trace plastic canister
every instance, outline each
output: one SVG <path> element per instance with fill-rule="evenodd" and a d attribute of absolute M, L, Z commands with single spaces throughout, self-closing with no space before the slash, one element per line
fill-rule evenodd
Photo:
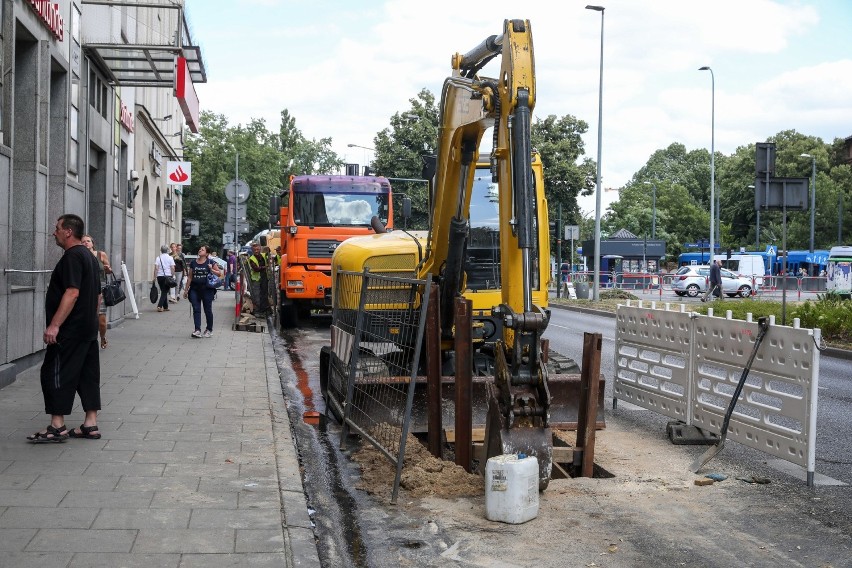
<path fill-rule="evenodd" d="M 534 457 L 520 457 L 514 454 L 506 454 L 489 458 L 486 465 L 485 488 L 486 492 L 485 499 L 486 516 L 488 520 L 514 524 L 520 524 L 537 517 L 539 506 L 538 476 L 539 472 L 538 460 Z"/>

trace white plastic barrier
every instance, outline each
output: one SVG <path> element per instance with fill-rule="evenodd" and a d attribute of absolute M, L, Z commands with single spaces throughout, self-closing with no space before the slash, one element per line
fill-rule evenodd
<path fill-rule="evenodd" d="M 619 306 L 617 310 L 615 399 L 620 399 L 716 434 L 720 433 L 725 412 L 751 352 L 758 328 L 749 315 L 746 321 L 715 317 L 709 312 L 707 316 L 690 313 L 669 311 L 668 303 L 660 310 L 653 302 L 649 309 L 638 302 L 638 306 Z M 770 327 L 756 356 L 729 424 L 728 438 L 806 468 L 810 485 L 815 469 L 816 424 L 820 330 L 799 328 L 797 320 L 792 327 L 775 325 L 774 318 L 770 318 Z"/>

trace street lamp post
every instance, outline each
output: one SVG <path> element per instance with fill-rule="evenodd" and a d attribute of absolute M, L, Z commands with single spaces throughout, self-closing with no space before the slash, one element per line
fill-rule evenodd
<path fill-rule="evenodd" d="M 810 214 L 810 247 L 809 251 L 813 253 L 815 248 L 814 231 L 815 210 L 816 176 L 815 156 L 807 153 L 801 153 L 800 157 L 807 157 L 812 159 L 812 176 L 811 191 Z"/>
<path fill-rule="evenodd" d="M 756 247 L 759 247 L 760 241 L 759 239 L 760 235 L 760 209 L 757 209 L 756 214 Z M 755 185 L 749 185 L 748 188 L 756 191 Z"/>
<path fill-rule="evenodd" d="M 710 71 L 711 77 L 711 181 L 710 204 L 710 259 L 712 263 L 715 246 L 714 234 L 715 214 L 715 79 L 713 70 L 708 66 L 703 66 L 698 69 L 704 71 Z"/>
<path fill-rule="evenodd" d="M 599 94 L 598 130 L 597 151 L 596 194 L 595 224 L 594 241 L 594 269 L 593 292 L 593 301 L 599 301 L 601 252 L 600 247 L 601 201 L 602 190 L 601 183 L 602 132 L 602 104 L 603 70 L 604 26 L 604 15 L 605 7 L 594 5 L 588 5 L 584 8 L 591 10 L 600 12 L 601 16 L 600 49 Z"/>
<path fill-rule="evenodd" d="M 651 182 L 645 181 L 644 184 L 652 186 L 652 222 L 651 239 L 654 240 L 655 238 L 656 212 L 656 184 Z"/>

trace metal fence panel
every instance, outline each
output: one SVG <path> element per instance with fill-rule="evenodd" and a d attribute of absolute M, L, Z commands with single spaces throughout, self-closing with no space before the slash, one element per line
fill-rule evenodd
<path fill-rule="evenodd" d="M 819 353 L 815 337 L 819 330 L 803 329 L 776 325 L 772 322 L 754 361 L 729 425 L 728 438 L 814 471 Z M 693 424 L 709 432 L 720 433 L 725 412 L 750 354 L 758 330 L 757 323 L 699 315 L 695 320 L 695 353 L 694 382 L 696 393 L 693 402 Z"/>
<path fill-rule="evenodd" d="M 340 444 L 344 444 L 350 428 L 369 441 L 397 466 L 392 501 L 396 500 L 410 422 L 415 383 L 420 355 L 431 277 L 421 280 L 364 273 L 338 272 L 335 276 L 335 289 L 328 391 L 330 402 L 345 419 Z"/>
<path fill-rule="evenodd" d="M 630 403 L 688 423 L 690 419 L 690 365 L 692 341 L 691 313 L 655 309 L 655 304 L 651 303 L 651 309 L 643 308 L 641 301 L 639 307 L 619 306 L 616 319 L 616 375 L 614 383 L 614 402 L 619 399 Z"/>
<path fill-rule="evenodd" d="M 706 315 L 669 311 L 667 303 L 662 310 L 653 302 L 649 308 L 629 303 L 617 309 L 615 399 L 621 399 L 719 435 L 726 411 L 751 352 L 758 330 L 750 315 L 746 321 L 713 317 L 712 310 Z M 770 318 L 770 328 L 756 356 L 729 424 L 728 438 L 806 468 L 810 484 L 815 468 L 816 424 L 820 330 L 775 325 L 774 318 Z"/>

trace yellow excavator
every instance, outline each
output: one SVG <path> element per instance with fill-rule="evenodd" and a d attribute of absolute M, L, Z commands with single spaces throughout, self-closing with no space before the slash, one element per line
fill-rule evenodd
<path fill-rule="evenodd" d="M 347 240 L 338 247 L 332 259 L 332 273 L 369 271 L 422 278 L 430 274 L 439 287 L 442 375 L 454 375 L 454 299 L 462 294 L 473 302 L 473 374 L 479 377 L 480 397 L 485 403 L 486 457 L 507 453 L 523 453 L 537 457 L 540 465 L 539 487 L 546 487 L 552 467 L 552 423 L 571 428 L 577 421 L 579 384 L 578 369 L 571 361 L 544 352 L 541 338 L 548 324 L 547 298 L 550 275 L 549 227 L 541 161 L 531 146 L 531 117 L 535 102 L 535 73 L 531 28 L 528 20 L 505 20 L 502 35 L 489 37 L 468 53 L 452 57 L 452 75 L 445 80 L 441 96 L 437 154 L 431 178 L 429 232 L 423 245 L 424 234 L 398 231 Z M 499 78 L 480 77 L 479 72 L 495 57 L 502 57 Z M 493 128 L 491 153 L 480 160 L 480 145 L 488 128 Z M 338 298 L 338 305 L 358 306 L 356 299 Z M 332 283 L 332 294 L 346 294 Z M 603 417 L 601 396 L 598 416 Z"/>

